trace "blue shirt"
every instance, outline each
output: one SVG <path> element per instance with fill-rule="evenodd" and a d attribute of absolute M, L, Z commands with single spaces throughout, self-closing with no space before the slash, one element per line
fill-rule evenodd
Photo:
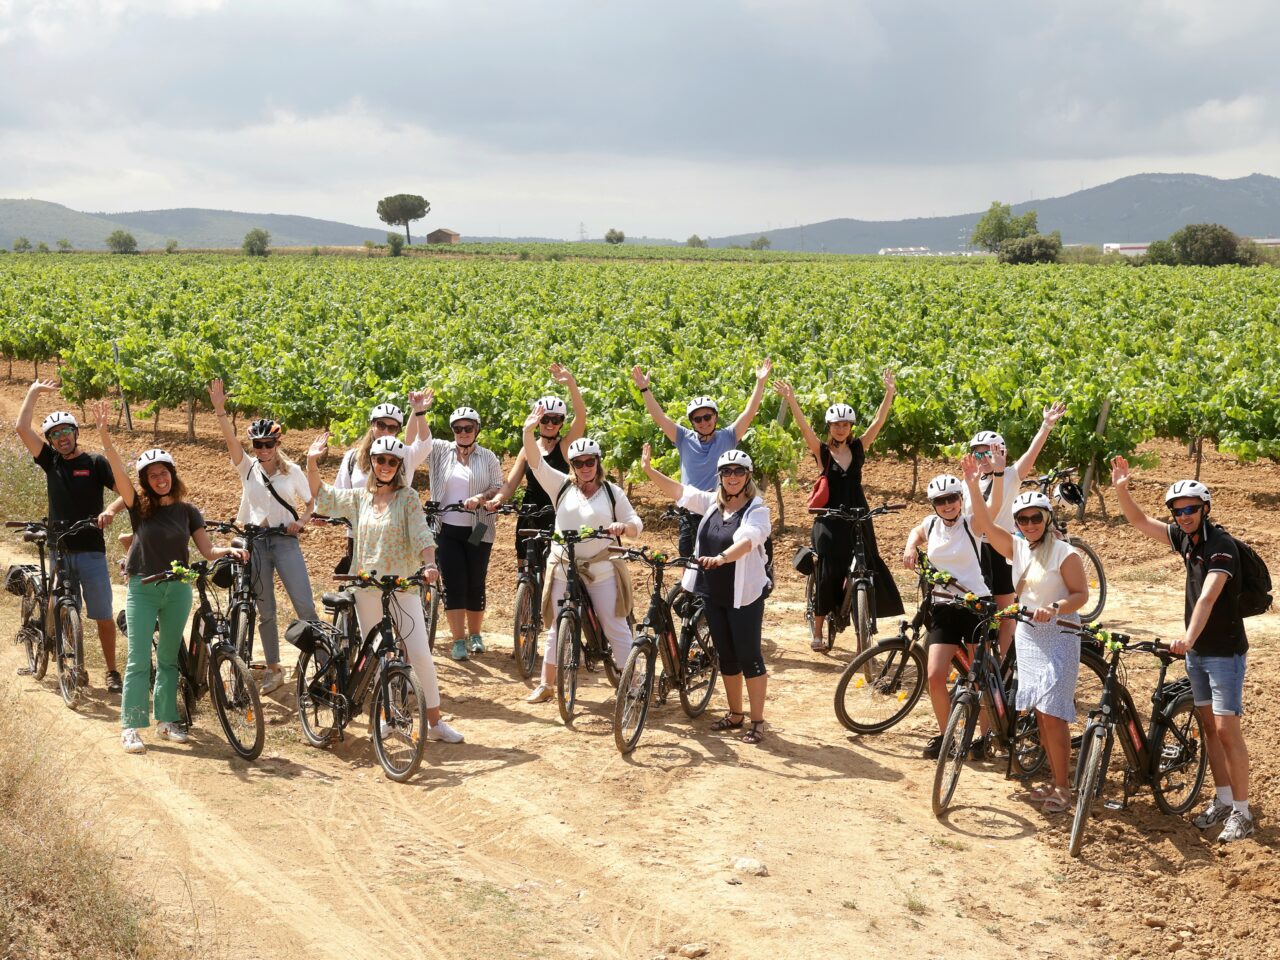
<path fill-rule="evenodd" d="M 680 471 L 682 483 L 704 491 L 715 491 L 717 484 L 717 462 L 721 454 L 736 448 L 738 442 L 733 429 L 729 427 L 717 429 L 708 443 L 701 442 L 697 433 L 690 428 L 676 424 L 677 436 L 676 447 L 680 457 Z"/>

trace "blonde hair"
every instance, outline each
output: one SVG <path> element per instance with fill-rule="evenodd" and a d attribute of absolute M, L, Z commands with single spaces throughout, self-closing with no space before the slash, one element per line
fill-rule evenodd
<path fill-rule="evenodd" d="M 759 490 L 754 478 L 754 473 L 748 473 L 747 481 L 744 487 L 741 495 L 745 497 L 745 502 L 749 505 L 759 494 Z M 722 481 L 718 484 L 717 497 L 717 503 L 722 509 L 726 506 L 727 498 Z"/>
<path fill-rule="evenodd" d="M 393 479 L 384 485 L 394 491 L 407 486 L 406 473 L 402 458 Z M 370 464 L 365 483 L 365 489 L 371 493 L 376 493 L 379 489 L 379 484 L 374 470 Z"/>
<path fill-rule="evenodd" d="M 363 472 L 367 474 L 371 473 L 370 449 L 375 437 L 373 428 L 371 426 L 362 437 L 355 449 L 355 465 Z"/>
<path fill-rule="evenodd" d="M 1023 575 L 1023 587 L 1033 586 L 1041 582 L 1050 572 L 1049 566 L 1055 549 L 1057 538 L 1053 531 L 1051 512 L 1038 507 L 1044 518 L 1043 528 L 1044 532 L 1039 541 L 1033 542 L 1027 541 L 1030 548 L 1030 562 Z"/>

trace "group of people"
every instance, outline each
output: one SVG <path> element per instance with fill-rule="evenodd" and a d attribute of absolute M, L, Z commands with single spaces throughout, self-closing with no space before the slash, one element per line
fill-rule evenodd
<path fill-rule="evenodd" d="M 606 479 L 601 446 L 587 435 L 587 411 L 574 376 L 558 363 L 550 373 L 570 397 L 539 396 L 524 424 L 521 451 L 505 478 L 498 456 L 478 443 L 482 417 L 466 405 L 449 414 L 450 440 L 433 438 L 427 416 L 435 397 L 429 388 L 409 393 L 410 415 L 390 401 L 372 408 L 366 435 L 342 457 L 332 484 L 323 482 L 319 468 L 330 438 L 324 432 L 307 449 L 305 471 L 284 455 L 281 423 L 265 417 L 249 423 L 247 452 L 226 415 L 223 384 L 211 383 L 209 395 L 243 491 L 238 520 L 281 531 L 253 541 L 252 552 L 212 545 L 170 454 L 156 447 L 136 458 L 137 486 L 109 436 L 110 402 L 94 408 L 103 455 L 82 451 L 75 417 L 57 411 L 32 428 L 35 403 L 58 386 L 46 381 L 33 382 L 18 418 L 17 433 L 47 476 L 51 520 L 68 523 L 95 515 L 104 529 L 118 511 L 128 510 L 133 532 L 127 559 L 129 621 L 159 623 L 154 712 L 160 738 L 185 741 L 176 708 L 177 653 L 193 597 L 183 582 L 141 583 L 143 578 L 187 561 L 191 540 L 207 559 L 232 554 L 251 561 L 266 666 L 261 688 L 268 693 L 282 682 L 274 582 L 277 574 L 299 619 L 316 619 L 313 591 L 298 538 L 316 512 L 347 519 L 351 537 L 341 567 L 442 581 L 453 660 L 484 654 L 485 581 L 495 536 L 495 512 L 525 484 L 523 504 L 550 507 L 548 519 L 529 518 L 520 525 L 567 530 L 588 526 L 616 537 L 639 537 L 644 525 L 622 489 Z M 1053 778 L 1036 796 L 1048 813 L 1069 810 L 1070 733 L 1079 656 L 1076 612 L 1088 604 L 1088 585 L 1080 558 L 1055 534 L 1049 497 L 1020 490 L 1065 406 L 1049 405 L 1030 447 L 1010 466 L 1003 437 L 987 430 L 971 438 L 961 477 L 942 473 L 927 484 L 931 513 L 910 531 L 901 560 L 912 569 L 919 550 L 961 590 L 1007 605 L 1016 597 L 1033 612 L 1032 623 L 1007 624 L 1000 645 L 1016 644 L 1019 666 L 1018 711 L 1035 711 Z M 761 633 L 770 583 L 765 546 L 773 524 L 754 480 L 752 457 L 739 446 L 759 409 L 773 369 L 765 359 L 745 410 L 724 428 L 716 399 L 698 396 L 686 404 L 687 426 L 672 419 L 654 396 L 650 376 L 637 365 L 630 374 L 647 411 L 680 455 L 679 479 L 658 472 L 646 443 L 641 464 L 654 486 L 683 509 L 679 554 L 699 558 L 683 585 L 700 597 L 720 663 L 728 709 L 711 727 L 755 744 L 764 740 L 767 676 Z M 1176 482 L 1165 497 L 1172 523 L 1144 514 L 1128 492 L 1129 465 L 1118 457 L 1112 471 L 1125 516 L 1140 532 L 1180 553 L 1187 568 L 1186 635 L 1172 646 L 1186 658 L 1216 786 L 1215 799 L 1193 822 L 1202 829 L 1223 822 L 1221 840 L 1240 840 L 1254 830 L 1248 803 L 1248 756 L 1240 726 L 1247 638 L 1237 610 L 1239 557 L 1232 539 L 1209 521 L 1211 493 L 1197 481 Z M 117 670 L 110 580 L 100 531 L 68 541 L 68 562 L 102 643 L 109 692 L 122 691 L 122 744 L 129 753 L 145 749 L 139 732 L 149 725 L 150 645 L 131 643 L 123 681 Z M 861 474 L 867 454 L 890 415 L 896 390 L 893 372 L 885 370 L 883 400 L 867 428 L 856 436 L 853 407 L 836 402 L 825 413 L 825 438 L 810 426 L 789 382 L 773 381 L 821 472 L 830 507 L 868 507 Z M 630 650 L 631 580 L 601 539 L 576 549 L 577 567 L 619 668 Z M 971 643 L 978 616 L 959 604 L 935 605 L 928 626 L 928 694 L 941 730 L 949 713 L 948 673 L 957 648 Z M 426 696 L 429 739 L 457 743 L 464 738 L 441 715 L 438 679 L 418 597 L 403 593 L 394 606 L 407 654 Z M 832 517 L 814 523 L 816 610 L 813 646 L 820 649 L 822 622 L 839 604 L 854 544 L 849 524 Z M 875 581 L 875 616 L 901 615 L 904 606 L 867 520 L 862 536 Z M 553 610 L 566 591 L 567 555 L 557 543 L 550 550 L 543 608 Z M 433 499 L 447 506 L 433 531 L 410 481 L 425 461 Z M 536 704 L 552 699 L 557 661 L 551 626 L 539 682 L 527 699 Z M 357 596 L 357 617 L 366 632 L 382 615 L 377 598 Z M 937 757 L 940 736 L 925 746 L 925 757 Z M 521 533 L 517 534 L 517 559 L 525 562 Z M 104 508 L 107 489 L 119 497 Z"/>

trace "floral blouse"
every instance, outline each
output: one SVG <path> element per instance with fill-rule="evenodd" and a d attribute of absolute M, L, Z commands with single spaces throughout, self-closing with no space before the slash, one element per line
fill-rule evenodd
<path fill-rule="evenodd" d="M 422 565 L 421 551 L 436 545 L 423 513 L 421 503 L 413 489 L 407 487 L 399 489 L 382 514 L 376 513 L 373 506 L 373 493 L 363 489 L 338 489 L 329 484 L 323 484 L 317 498 L 316 511 L 351 521 L 354 540 L 352 572 L 362 571 L 369 574 L 403 576 L 413 575 Z"/>

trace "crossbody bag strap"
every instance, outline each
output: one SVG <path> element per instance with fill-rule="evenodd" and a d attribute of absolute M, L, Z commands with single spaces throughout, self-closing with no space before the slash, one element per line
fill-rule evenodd
<path fill-rule="evenodd" d="M 275 489 L 260 462 L 257 466 L 267 490 L 278 503 L 285 508 L 292 517 L 295 522 L 299 521 L 299 516 L 295 508 L 285 501 Z"/>

